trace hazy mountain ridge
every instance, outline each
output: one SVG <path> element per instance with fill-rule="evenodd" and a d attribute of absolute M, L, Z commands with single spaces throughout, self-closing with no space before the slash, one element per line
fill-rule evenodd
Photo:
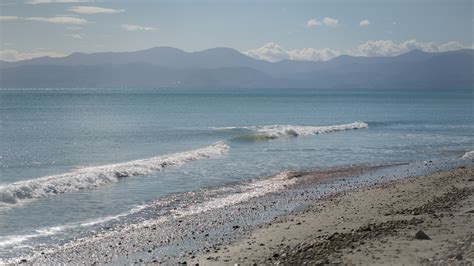
<path fill-rule="evenodd" d="M 439 53 L 427 53 L 417 50 L 393 57 L 367 57 L 341 56 L 328 61 L 298 61 L 286 60 L 274 63 L 255 59 L 230 48 L 214 48 L 198 52 L 189 53 L 176 48 L 166 47 L 157 47 L 146 50 L 133 52 L 83 54 L 75 53 L 65 57 L 56 58 L 44 57 L 16 62 L 0 62 L 0 86 L 9 88 L 56 87 L 68 88 L 79 87 L 143 87 L 158 88 L 162 87 L 233 88 L 291 87 L 300 88 L 398 88 L 402 87 L 443 88 L 472 88 L 474 83 L 474 50 L 468 49 Z"/>

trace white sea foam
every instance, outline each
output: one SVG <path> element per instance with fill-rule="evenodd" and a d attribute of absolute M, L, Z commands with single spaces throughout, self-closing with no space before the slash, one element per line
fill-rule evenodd
<path fill-rule="evenodd" d="M 122 163 L 112 164 L 101 166 L 81 168 L 68 173 L 43 177 L 25 181 L 21 181 L 13 183 L 0 187 L 0 207 L 14 204 L 19 202 L 19 201 L 46 197 L 63 193 L 98 187 L 107 183 L 116 182 L 122 178 L 145 175 L 155 171 L 159 171 L 169 166 L 174 166 L 181 165 L 192 161 L 219 156 L 228 151 L 229 147 L 223 142 L 216 143 L 204 148 L 173 154 Z"/>
<path fill-rule="evenodd" d="M 242 202 L 247 201 L 253 198 L 276 192 L 281 190 L 288 186 L 296 183 L 297 179 L 292 176 L 290 172 L 282 172 L 269 179 L 255 180 L 240 187 L 241 192 L 228 195 L 212 199 L 206 202 L 184 208 L 180 208 L 173 211 L 173 216 L 187 216 L 197 214 L 216 209 L 223 208 L 227 206 L 235 205 Z"/>
<path fill-rule="evenodd" d="M 355 123 L 337 125 L 325 126 L 307 126 L 285 125 L 276 125 L 253 127 L 248 128 L 254 130 L 261 134 L 273 138 L 289 137 L 302 136 L 313 135 L 325 133 L 330 133 L 334 132 L 350 130 L 367 128 L 369 124 L 361 122 L 353 122 Z"/>
<path fill-rule="evenodd" d="M 253 198 L 280 191 L 286 187 L 297 183 L 297 178 L 290 172 L 284 171 L 270 178 L 262 179 L 255 179 L 240 185 L 236 188 L 226 187 L 219 188 L 220 191 L 224 190 L 233 190 L 237 189 L 239 192 L 219 197 L 213 198 L 207 201 L 200 203 L 178 208 L 172 211 L 171 216 L 166 216 L 136 224 L 132 224 L 122 229 L 121 234 L 134 229 L 160 224 L 174 218 L 179 217 L 194 215 L 230 206 L 247 201 Z M 113 216 L 103 217 L 98 219 L 81 222 L 77 224 L 58 227 L 54 227 L 41 230 L 36 230 L 36 234 L 24 235 L 20 235 L 8 236 L 4 238 L 0 238 L 0 247 L 5 246 L 13 246 L 32 238 L 51 235 L 68 228 L 79 226 L 92 226 L 104 222 L 120 218 L 129 214 L 138 212 L 151 205 L 140 205 L 134 207 L 128 212 Z M 116 231 L 112 231 L 96 235 L 94 238 L 84 238 L 79 241 L 75 241 L 65 244 L 65 248 L 70 248 L 78 245 L 82 245 L 87 242 L 100 241 L 100 239 L 116 233 Z M 15 259 L 9 262 L 17 262 Z M 34 254 L 32 258 L 37 257 Z"/>
<path fill-rule="evenodd" d="M 14 235 L 0 236 L 0 248 L 13 246 L 15 247 L 19 247 L 19 244 L 28 240 L 36 238 L 41 237 L 51 236 L 69 229 L 72 229 L 78 227 L 87 227 L 119 219 L 128 215 L 139 212 L 141 210 L 147 207 L 147 205 L 139 205 L 132 208 L 131 210 L 112 216 L 101 217 L 96 219 L 92 219 L 75 223 L 64 224 L 64 225 L 38 229 L 32 233 L 20 235 Z M 0 259 L 0 266 L 2 261 Z"/>
<path fill-rule="evenodd" d="M 10 236 L 0 237 L 0 247 L 11 246 L 12 246 L 32 238 L 39 236 L 39 234 L 30 234 L 26 235 L 14 235 Z"/>
<path fill-rule="evenodd" d="M 474 159 L 474 151 L 470 151 L 468 152 L 467 152 L 460 158 L 465 159 Z"/>
<path fill-rule="evenodd" d="M 147 205 L 141 205 L 133 207 L 130 211 L 125 212 L 115 215 L 102 217 L 85 221 L 79 223 L 79 226 L 84 227 L 94 226 L 95 225 L 107 222 L 114 220 L 117 220 L 128 215 L 136 213 L 148 207 Z"/>
<path fill-rule="evenodd" d="M 12 235 L 0 237 L 0 247 L 13 246 L 14 246 L 27 240 L 38 237 L 50 236 L 67 228 L 67 226 L 55 226 L 57 227 L 53 227 L 41 229 L 36 230 L 35 233 L 19 235 Z"/>
<path fill-rule="evenodd" d="M 359 129 L 368 128 L 368 124 L 363 122 L 352 122 L 354 123 L 336 125 L 324 126 L 317 126 L 295 125 L 277 125 L 255 126 L 233 127 L 229 127 L 213 128 L 216 129 L 228 130 L 231 129 L 245 129 L 254 131 L 257 133 L 253 135 L 258 141 L 262 136 L 265 138 L 282 138 L 291 137 L 312 135 L 342 131 Z M 246 137 L 252 139 L 252 136 L 248 136 Z"/>

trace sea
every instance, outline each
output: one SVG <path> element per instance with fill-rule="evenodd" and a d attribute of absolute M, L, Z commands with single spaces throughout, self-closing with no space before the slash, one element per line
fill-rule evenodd
<path fill-rule="evenodd" d="M 157 204 L 171 196 L 184 199 L 178 205 L 190 210 L 194 201 L 185 199 L 193 192 L 210 190 L 288 171 L 306 171 L 358 165 L 376 165 L 433 161 L 454 162 L 474 157 L 474 104 L 473 89 L 448 88 L 440 90 L 418 89 L 155 89 L 103 89 L 89 88 L 67 89 L 14 89 L 2 88 L 0 95 L 0 262 L 83 237 L 112 220 L 117 223 L 129 221 L 127 217 L 152 204 Z M 246 194 L 260 196 L 265 194 L 247 189 Z M 217 200 L 209 200 L 211 207 L 220 208 Z M 273 185 L 268 183 L 254 189 L 260 189 Z M 200 200 L 200 208 L 207 203 Z"/>

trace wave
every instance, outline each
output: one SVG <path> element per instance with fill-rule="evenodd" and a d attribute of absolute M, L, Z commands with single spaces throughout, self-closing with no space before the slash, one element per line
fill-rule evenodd
<path fill-rule="evenodd" d="M 164 169 L 165 167 L 182 165 L 188 162 L 220 156 L 228 151 L 229 146 L 221 141 L 204 148 L 167 155 L 121 163 L 92 167 L 80 168 L 68 173 L 43 177 L 30 180 L 16 182 L 0 187 L 0 206 L 6 206 L 18 203 L 19 201 L 46 197 L 59 194 L 93 188 L 125 178 L 133 176 L 140 176 Z"/>
<path fill-rule="evenodd" d="M 13 246 L 20 243 L 33 238 L 49 236 L 53 235 L 58 232 L 62 231 L 67 228 L 64 226 L 57 226 L 53 227 L 42 229 L 35 230 L 35 232 L 30 234 L 19 235 L 15 235 L 1 236 L 0 239 L 0 247 Z M 0 265 L 2 263 L 1 259 L 0 261 Z"/>
<path fill-rule="evenodd" d="M 288 186 L 295 184 L 297 181 L 297 176 L 295 172 L 284 171 L 267 179 L 260 179 L 262 180 L 255 179 L 238 187 L 238 192 L 222 197 L 213 198 L 206 202 L 189 206 L 184 208 L 179 208 L 172 211 L 173 217 L 179 217 L 192 215 L 230 206 L 258 197 L 285 189 Z"/>
<path fill-rule="evenodd" d="M 254 131 L 255 133 L 251 135 L 247 135 L 236 138 L 240 140 L 251 141 L 259 141 L 272 139 L 293 137 L 313 135 L 343 131 L 350 130 L 354 130 L 359 129 L 368 128 L 368 124 L 363 122 L 352 122 L 354 123 L 336 125 L 324 126 L 315 126 L 293 125 L 276 125 L 260 126 L 238 127 L 232 127 L 218 128 L 227 130 L 232 129 L 245 129 Z"/>
<path fill-rule="evenodd" d="M 131 228 L 143 227 L 164 222 L 176 218 L 194 215 L 234 205 L 251 199 L 280 191 L 297 182 L 298 176 L 296 172 L 284 171 L 273 176 L 243 181 L 241 183 L 228 186 L 218 187 L 214 189 L 207 189 L 177 194 L 181 199 L 187 199 L 186 204 L 181 203 L 182 206 L 173 207 L 168 215 L 155 219 L 142 222 L 138 224 L 132 223 L 130 228 L 125 227 L 124 231 Z M 17 245 L 35 238 L 48 237 L 79 227 L 89 227 L 115 220 L 121 219 L 127 216 L 135 214 L 150 207 L 152 208 L 158 205 L 162 205 L 170 207 L 169 203 L 174 201 L 159 199 L 158 201 L 149 204 L 136 206 L 128 211 L 116 215 L 101 217 L 84 221 L 45 228 L 38 229 L 28 234 L 16 235 L 0 236 L 0 248 Z M 201 202 L 195 200 L 201 196 L 208 198 Z M 198 194 L 195 199 L 188 199 L 189 193 L 192 195 Z"/>
<path fill-rule="evenodd" d="M 461 158 L 464 159 L 474 159 L 474 149 L 473 151 L 469 151 L 464 154 Z"/>

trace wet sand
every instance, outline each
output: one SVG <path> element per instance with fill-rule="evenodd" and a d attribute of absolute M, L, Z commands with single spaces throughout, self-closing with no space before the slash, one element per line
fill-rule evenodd
<path fill-rule="evenodd" d="M 79 263 L 84 264 L 184 264 L 199 265 L 306 264 L 346 263 L 361 264 L 411 264 L 452 260 L 459 262 L 473 262 L 472 242 L 474 206 L 474 182 L 472 161 L 463 160 L 454 171 L 449 162 L 445 164 L 433 161 L 408 164 L 397 164 L 377 166 L 353 166 L 303 172 L 288 172 L 225 186 L 200 190 L 161 200 L 124 219 L 104 224 L 98 229 L 81 238 L 54 246 L 38 250 L 34 255 L 15 259 L 12 263 L 55 264 Z M 415 240 L 415 234 L 419 229 L 423 230 L 432 240 Z M 422 172 L 435 173 L 420 176 Z"/>
<path fill-rule="evenodd" d="M 454 169 L 417 177 L 410 177 L 405 179 L 339 193 L 328 198 L 314 201 L 303 211 L 282 217 L 262 228 L 255 230 L 246 237 L 223 247 L 211 254 L 203 254 L 186 262 L 192 265 L 233 265 L 276 264 L 291 265 L 310 264 L 310 265 L 339 263 L 348 264 L 396 265 L 431 264 L 458 264 L 472 265 L 474 261 L 474 246 L 473 242 L 474 224 L 474 168 L 472 164 Z"/>

